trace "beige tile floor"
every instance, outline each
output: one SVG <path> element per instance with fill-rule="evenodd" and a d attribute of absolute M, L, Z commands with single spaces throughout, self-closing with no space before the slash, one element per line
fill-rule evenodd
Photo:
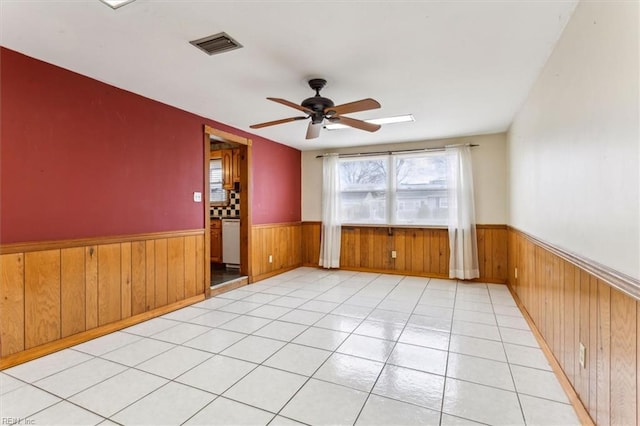
<path fill-rule="evenodd" d="M 505 286 L 390 275 L 300 268 L 91 341 L 0 372 L 0 416 L 3 422 L 40 425 L 67 424 L 234 425 L 357 424 L 404 425 L 521 424 L 576 425 L 580 423 L 528 326 Z"/>

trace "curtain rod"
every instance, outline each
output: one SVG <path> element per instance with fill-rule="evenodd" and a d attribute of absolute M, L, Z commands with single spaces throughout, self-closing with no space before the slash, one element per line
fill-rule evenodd
<path fill-rule="evenodd" d="M 474 147 L 478 147 L 478 144 L 470 144 L 449 145 L 442 147 L 411 149 L 391 151 L 383 151 L 363 153 L 351 153 L 341 154 L 337 155 L 341 158 L 348 157 L 362 157 L 366 156 L 389 155 L 401 153 L 414 153 L 423 152 L 440 151 L 444 151 L 448 147 L 465 146 Z M 321 155 L 317 155 L 316 158 L 322 158 L 331 154 L 326 153 Z"/>

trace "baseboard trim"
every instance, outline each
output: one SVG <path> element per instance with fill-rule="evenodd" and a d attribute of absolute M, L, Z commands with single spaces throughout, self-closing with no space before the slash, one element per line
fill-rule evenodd
<path fill-rule="evenodd" d="M 248 277 L 243 277 L 245 278 L 238 279 L 226 284 L 225 283 L 217 285 L 211 288 L 209 296 L 213 297 L 217 295 L 222 294 L 235 289 L 248 285 L 249 281 Z"/>
<path fill-rule="evenodd" d="M 90 340 L 128 327 L 139 323 L 165 314 L 204 300 L 204 295 L 201 294 L 146 312 L 118 321 L 95 328 L 48 343 L 0 358 L 0 371 L 11 367 L 76 345 Z"/>
<path fill-rule="evenodd" d="M 336 269 L 362 272 L 379 273 L 393 275 L 402 275 L 420 277 L 428 278 L 445 279 L 450 280 L 449 276 L 437 274 L 425 273 L 418 273 L 411 271 L 402 271 L 381 269 L 369 268 L 340 267 Z M 499 280 L 491 278 L 486 278 L 480 277 L 480 278 L 464 281 L 472 282 L 498 284 L 507 285 L 507 280 Z M 302 266 L 307 267 L 312 267 L 322 269 L 321 267 L 314 263 L 303 263 Z"/>
<path fill-rule="evenodd" d="M 349 227 L 353 228 L 360 227 L 367 228 L 371 227 L 382 228 L 389 229 L 387 228 L 410 229 L 448 229 L 448 226 L 418 225 L 389 225 L 373 224 L 369 225 L 363 224 L 343 224 L 342 227 Z M 508 225 L 504 224 L 476 224 L 476 229 L 508 229 Z M 304 225 L 320 225 L 323 223 L 320 221 L 302 221 L 301 224 Z"/>
<path fill-rule="evenodd" d="M 553 354 L 550 348 L 540 332 L 518 296 L 511 286 L 507 286 L 519 309 L 523 315 L 534 335 L 553 371 L 567 395 L 571 404 L 575 410 L 581 425 L 595 426 L 595 423 L 590 416 L 568 378 Z"/>
<path fill-rule="evenodd" d="M 290 266 L 276 270 L 268 272 L 258 275 L 251 276 L 249 279 L 249 282 L 252 283 L 260 281 L 289 271 L 305 265 L 301 264 L 297 264 L 297 265 Z"/>

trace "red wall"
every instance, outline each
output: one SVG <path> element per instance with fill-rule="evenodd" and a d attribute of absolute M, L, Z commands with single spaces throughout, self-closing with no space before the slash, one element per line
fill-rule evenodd
<path fill-rule="evenodd" d="M 1 117 L 0 166 L 0 242 L 7 243 L 92 237 L 203 228 L 203 205 L 192 201 L 192 192 L 203 190 L 202 150 L 203 123 L 229 131 L 236 130 L 215 122 L 2 48 L 0 52 Z M 298 174 L 297 182 L 282 182 L 279 187 L 296 206 L 284 208 L 257 205 L 253 200 L 253 215 L 257 224 L 300 220 L 300 151 L 237 130 L 254 141 L 254 198 L 260 200 L 272 190 L 270 177 L 273 162 L 287 169 L 291 176 Z"/>
<path fill-rule="evenodd" d="M 295 222 L 301 220 L 301 152 L 292 148 L 279 144 L 254 144 L 253 151 L 254 160 L 253 177 L 252 218 L 254 224 L 259 224 L 283 222 Z"/>

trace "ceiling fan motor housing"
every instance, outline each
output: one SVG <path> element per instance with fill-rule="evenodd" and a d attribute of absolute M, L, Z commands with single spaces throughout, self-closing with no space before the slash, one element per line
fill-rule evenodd
<path fill-rule="evenodd" d="M 324 112 L 326 108 L 333 107 L 334 105 L 333 101 L 327 98 L 319 96 L 313 96 L 315 97 L 308 98 L 303 101 L 301 105 L 306 108 L 314 112 L 311 115 L 314 124 L 317 124 L 323 121 L 325 115 Z"/>
<path fill-rule="evenodd" d="M 321 96 L 319 92 L 326 84 L 326 80 L 322 79 L 312 79 L 307 82 L 311 88 L 316 91 L 316 96 L 305 99 L 300 105 L 312 111 L 311 117 L 313 124 L 317 124 L 322 123 L 325 117 L 325 109 L 335 106 L 332 100 Z"/>

